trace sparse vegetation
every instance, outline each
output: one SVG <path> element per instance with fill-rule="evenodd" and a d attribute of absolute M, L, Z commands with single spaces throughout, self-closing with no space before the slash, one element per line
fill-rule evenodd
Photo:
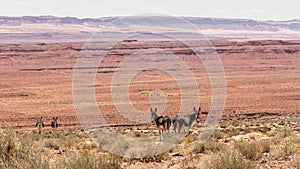
<path fill-rule="evenodd" d="M 257 141 L 247 142 L 236 142 L 234 145 L 237 150 L 247 159 L 254 161 L 262 157 L 265 152 L 269 152 L 270 150 L 270 142 L 265 140 L 261 141 Z"/>
<path fill-rule="evenodd" d="M 34 144 L 32 144 L 32 141 L 30 137 L 20 138 L 22 139 L 19 138 L 13 129 L 9 128 L 5 128 L 0 131 L 0 168 L 11 169 L 35 168 L 37 168 L 45 169 L 49 168 L 49 164 L 46 158 L 38 147 Z"/>
<path fill-rule="evenodd" d="M 147 165 L 161 166 L 159 164 L 177 165 L 181 168 L 205 168 L 203 169 L 220 168 L 236 169 L 243 168 L 258 168 L 264 165 L 270 164 L 293 168 L 299 167 L 300 149 L 300 135 L 288 126 L 284 126 L 269 130 L 263 130 L 260 132 L 259 128 L 263 127 L 267 128 L 267 124 L 259 125 L 260 121 L 251 122 L 249 120 L 246 124 L 238 122 L 242 126 L 218 128 L 206 142 L 202 143 L 199 142 L 199 136 L 195 134 L 190 134 L 168 151 L 163 151 L 159 154 L 151 146 L 147 147 L 143 146 L 134 148 L 131 147 L 134 142 L 130 142 L 124 141 L 125 138 L 116 139 L 114 133 L 107 133 L 107 135 L 95 136 L 95 140 L 91 138 L 83 132 L 78 130 L 52 131 L 45 131 L 40 135 L 36 131 L 24 132 L 17 132 L 10 128 L 1 129 L 0 132 L 0 168 L 8 169 L 13 168 L 21 169 L 26 168 L 63 168 L 67 169 L 80 168 L 119 168 L 122 166 L 134 166 L 139 162 L 140 166 Z M 130 136 L 136 138 L 141 138 L 157 134 L 149 132 L 143 133 L 143 126 L 135 130 L 130 130 L 129 126 L 123 129 L 119 127 L 119 132 L 126 131 L 124 136 Z M 102 148 L 109 149 L 115 152 L 121 152 L 129 158 L 122 158 L 104 151 Z M 173 132 L 169 134 L 165 134 L 164 141 L 169 143 L 175 136 Z M 145 126 L 146 131 L 153 129 L 149 126 Z M 273 125 L 279 124 L 271 120 L 269 123 Z M 155 155 L 148 155 L 144 157 L 145 153 Z M 275 162 L 282 161 L 282 165 Z M 248 126 L 247 131 L 244 126 Z"/>
<path fill-rule="evenodd" d="M 45 140 L 45 147 L 52 149 L 59 150 L 60 146 L 60 144 L 56 141 L 58 140 L 52 139 L 49 139 Z"/>
<path fill-rule="evenodd" d="M 42 169 L 53 168 L 64 168 L 69 169 L 78 168 L 82 169 L 93 168 L 120 168 L 120 164 L 121 158 L 114 155 L 104 154 L 102 150 L 97 148 L 97 144 L 94 142 L 90 142 L 90 146 L 88 150 L 100 150 L 102 154 L 93 153 L 94 151 L 87 152 L 83 149 L 75 151 L 70 151 L 75 144 L 76 141 L 80 140 L 78 136 L 69 134 L 66 136 L 60 133 L 57 133 L 49 136 L 47 132 L 40 134 L 35 133 L 37 132 L 21 133 L 17 133 L 11 128 L 0 129 L 0 168 L 7 169 L 11 169 L 38 168 Z M 56 158 L 54 163 L 49 161 L 49 153 L 54 154 L 50 152 L 59 151 L 62 157 L 57 162 Z M 59 149 L 64 149 L 65 154 Z M 78 141 L 77 144 L 81 144 Z"/>
<path fill-rule="evenodd" d="M 56 166 L 56 168 L 75 169 L 116 169 L 120 168 L 120 158 L 116 156 L 108 155 L 100 155 L 94 154 L 87 152 L 69 152 L 63 156 Z"/>
<path fill-rule="evenodd" d="M 242 169 L 246 168 L 249 169 L 253 169 L 257 168 L 256 163 L 252 161 L 245 159 L 240 153 L 236 151 L 231 151 L 233 152 L 225 152 L 211 155 L 211 160 L 209 160 L 207 166 L 203 168 L 212 169 L 225 169 L 223 168 L 230 169 Z"/>
<path fill-rule="evenodd" d="M 224 138 L 226 134 L 225 133 L 220 131 L 221 130 L 215 130 L 215 132 L 214 132 L 212 137 L 216 139 L 220 139 Z"/>
<path fill-rule="evenodd" d="M 225 151 L 226 149 L 226 145 L 222 143 L 211 140 L 208 140 L 208 141 L 204 143 L 204 146 L 205 152 L 213 152 L 217 153 L 218 152 Z"/>

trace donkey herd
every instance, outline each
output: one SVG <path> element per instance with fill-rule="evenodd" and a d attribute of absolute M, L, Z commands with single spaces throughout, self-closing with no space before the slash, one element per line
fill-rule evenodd
<path fill-rule="evenodd" d="M 174 132 L 176 132 L 180 133 L 181 129 L 183 126 L 188 127 L 188 129 L 186 135 L 188 134 L 193 122 L 196 120 L 197 123 L 199 123 L 201 119 L 200 120 L 200 115 L 201 107 L 198 108 L 198 111 L 195 107 L 193 108 L 194 112 L 194 113 L 187 115 L 178 115 L 173 118 L 175 119 L 172 119 L 168 116 L 160 116 L 156 114 L 157 112 L 157 108 L 156 108 L 153 110 L 151 106 L 150 110 L 151 114 L 151 119 L 153 123 L 154 121 L 159 131 L 159 134 L 161 134 L 165 131 L 168 131 L 169 134 L 170 130 L 171 124 L 173 124 L 174 130 Z M 43 117 L 41 117 L 37 119 L 37 121 L 35 127 L 38 127 L 39 133 L 41 133 L 42 129 L 45 125 L 44 124 Z M 51 122 L 51 126 L 53 129 L 58 127 L 58 117 L 53 117 Z M 177 131 L 177 127 L 178 125 L 178 129 Z"/>
<path fill-rule="evenodd" d="M 35 127 L 38 127 L 39 133 L 41 133 L 42 129 L 45 125 L 44 124 L 43 118 L 42 115 L 39 119 L 38 117 Z M 53 117 L 51 122 L 51 126 L 54 130 L 54 128 L 58 128 L 58 117 Z"/>
<path fill-rule="evenodd" d="M 193 108 L 194 112 L 194 113 L 187 115 L 178 115 L 173 119 L 172 119 L 168 116 L 159 116 L 156 114 L 157 110 L 157 108 L 154 109 L 150 108 L 152 122 L 154 121 L 159 131 L 159 134 L 163 133 L 165 131 L 171 132 L 169 131 L 171 124 L 173 124 L 174 130 L 174 132 L 176 132 L 180 133 L 181 129 L 183 126 L 188 127 L 187 133 L 185 134 L 188 134 L 193 122 L 196 120 L 197 123 L 199 123 L 201 119 L 200 118 L 200 114 L 201 108 L 199 107 L 197 111 L 195 107 Z M 177 127 L 178 125 L 178 129 L 177 131 Z"/>

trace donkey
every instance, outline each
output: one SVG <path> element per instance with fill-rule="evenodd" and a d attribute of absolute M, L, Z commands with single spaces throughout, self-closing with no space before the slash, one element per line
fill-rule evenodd
<path fill-rule="evenodd" d="M 171 124 L 171 118 L 168 116 L 162 117 L 164 116 L 159 116 L 156 114 L 157 110 L 157 109 L 156 107 L 154 111 L 152 110 L 154 109 L 150 108 L 152 123 L 154 120 L 159 131 L 159 134 L 161 134 L 166 130 L 168 130 L 168 134 L 169 132 L 169 131 Z M 161 136 L 160 139 L 161 141 Z"/>
<path fill-rule="evenodd" d="M 37 133 L 41 134 L 42 130 L 42 129 L 44 126 L 43 118 L 42 115 L 39 119 L 38 117 L 35 127 L 38 127 L 39 132 Z"/>
<path fill-rule="evenodd" d="M 58 128 L 58 124 L 57 120 L 58 122 L 58 117 L 53 117 L 52 121 L 51 122 L 51 127 L 54 128 Z"/>
<path fill-rule="evenodd" d="M 176 132 L 177 125 L 179 126 L 178 131 L 179 134 L 180 132 L 180 131 L 183 125 L 187 127 L 188 127 L 188 131 L 187 134 L 188 134 L 193 122 L 196 120 L 197 123 L 199 123 L 201 119 L 200 120 L 200 115 L 201 107 L 199 107 L 198 112 L 194 106 L 193 110 L 194 108 L 194 113 L 189 115 L 182 115 L 184 116 L 179 115 L 175 116 L 175 117 L 172 122 L 173 122 L 174 132 Z"/>

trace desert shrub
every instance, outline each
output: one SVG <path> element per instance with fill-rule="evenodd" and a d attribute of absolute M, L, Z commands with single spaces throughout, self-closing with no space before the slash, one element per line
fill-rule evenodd
<path fill-rule="evenodd" d="M 300 148 L 299 143 L 295 143 L 293 139 L 293 137 L 288 137 L 290 138 L 286 138 L 280 142 L 271 146 L 271 148 L 270 152 L 272 156 L 276 159 L 281 159 L 279 158 L 286 159 L 290 156 L 296 154 L 300 152 Z"/>
<path fill-rule="evenodd" d="M 60 146 L 59 142 L 55 139 L 46 139 L 44 143 L 45 145 L 45 147 L 52 149 L 59 150 Z"/>
<path fill-rule="evenodd" d="M 228 137 L 236 136 L 240 134 L 241 134 L 241 130 L 239 129 L 231 129 L 233 130 L 228 130 L 226 133 Z"/>
<path fill-rule="evenodd" d="M 189 137 L 188 135 L 184 141 L 185 144 L 188 145 L 193 142 L 198 140 L 199 139 L 197 135 L 189 135 Z"/>
<path fill-rule="evenodd" d="M 193 141 L 195 142 L 190 143 L 189 147 L 185 149 L 187 153 L 196 153 L 196 154 L 200 153 L 204 153 L 205 149 L 204 148 L 204 144 L 203 144 L 198 141 Z"/>
<path fill-rule="evenodd" d="M 218 152 L 222 151 L 226 149 L 226 145 L 222 143 L 210 140 L 206 142 L 205 141 L 204 146 L 205 152 Z"/>
<path fill-rule="evenodd" d="M 148 156 L 137 160 L 139 160 L 143 162 L 161 162 L 163 160 L 170 160 L 170 156 L 168 152 L 163 152 L 163 153 L 153 156 Z M 135 160 L 134 157 L 133 160 Z"/>
<path fill-rule="evenodd" d="M 168 151 L 170 152 L 168 153 L 182 153 L 184 150 L 184 148 L 183 148 L 179 145 L 178 144 L 176 145 Z"/>
<path fill-rule="evenodd" d="M 75 135 L 69 135 L 69 133 L 66 137 L 62 138 L 61 137 L 62 143 L 63 145 L 68 148 L 74 147 L 76 143 L 80 142 L 80 138 Z"/>
<path fill-rule="evenodd" d="M 211 169 L 225 169 L 223 168 L 230 169 L 242 169 L 246 168 L 249 169 L 253 169 L 257 168 L 256 163 L 252 161 L 245 159 L 242 154 L 241 155 L 238 151 L 234 151 L 232 152 L 226 152 L 222 153 L 214 154 L 210 157 L 210 160 L 205 164 L 207 165 L 202 167 L 204 168 Z"/>
<path fill-rule="evenodd" d="M 260 151 L 263 153 L 269 153 L 270 152 L 271 142 L 270 140 L 261 140 L 260 142 L 259 140 Z"/>
<path fill-rule="evenodd" d="M 269 132 L 268 135 L 268 136 L 272 136 L 284 138 L 292 135 L 292 133 L 293 133 L 291 129 L 285 127 L 283 128 L 274 130 Z"/>
<path fill-rule="evenodd" d="M 262 141 L 248 142 L 236 142 L 234 145 L 234 146 L 246 159 L 253 160 L 253 161 L 258 159 L 262 157 L 263 155 L 263 153 L 271 151 L 270 150 L 270 141 L 264 140 L 260 140 Z"/>
<path fill-rule="evenodd" d="M 241 125 L 242 124 L 238 121 L 234 121 L 230 124 L 235 127 L 236 127 Z"/>
<path fill-rule="evenodd" d="M 11 169 L 35 168 L 41 168 L 45 169 L 49 168 L 49 164 L 48 161 L 42 154 L 36 146 L 32 144 L 33 140 L 29 137 L 21 137 L 17 135 L 15 131 L 10 128 L 7 128 L 0 131 L 0 168 Z"/>
<path fill-rule="evenodd" d="M 120 168 L 120 164 L 121 160 L 122 159 L 117 156 L 111 155 L 102 154 L 104 155 L 98 155 L 86 152 L 81 153 L 77 152 L 69 152 L 61 158 L 61 160 L 57 163 L 55 167 L 57 168 L 74 169 L 100 169 L 98 168 L 105 169 L 109 169 Z"/>
<path fill-rule="evenodd" d="M 280 144 L 281 143 L 283 139 L 281 137 L 275 136 L 272 138 L 271 137 L 271 142 L 274 144 Z"/>
<path fill-rule="evenodd" d="M 212 137 L 216 139 L 221 139 L 225 137 L 225 134 L 219 130 L 215 130 Z"/>

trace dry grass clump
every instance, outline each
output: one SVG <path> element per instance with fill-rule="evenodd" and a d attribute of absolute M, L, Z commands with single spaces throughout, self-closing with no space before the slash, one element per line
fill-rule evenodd
<path fill-rule="evenodd" d="M 230 151 L 232 152 L 227 152 L 219 153 L 215 154 L 215 153 L 211 155 L 209 159 L 207 161 L 205 166 L 203 166 L 203 168 L 210 169 L 225 169 L 223 168 L 230 169 L 242 169 L 246 168 L 249 169 L 253 169 L 257 168 L 257 167 L 256 163 L 247 159 L 245 159 L 241 153 L 237 151 Z"/>
<path fill-rule="evenodd" d="M 199 139 L 197 135 L 188 135 L 184 140 L 184 144 L 187 145 L 188 145 L 193 142 L 196 141 L 200 140 Z"/>
<path fill-rule="evenodd" d="M 97 144 L 91 141 L 77 135 L 73 135 L 69 133 L 65 135 L 63 132 L 49 133 L 45 132 L 41 134 L 37 134 L 36 132 L 22 133 L 16 133 L 12 128 L 7 128 L 5 129 L 0 129 L 0 169 L 15 169 L 34 168 L 38 169 L 57 168 L 71 169 L 76 168 L 84 169 L 97 168 L 120 168 L 121 158 L 117 156 L 97 151 L 89 151 L 90 149 L 71 150 L 73 146 L 79 145 L 81 140 L 85 140 L 85 143 L 90 145 L 91 149 L 100 150 Z M 52 150 L 62 150 L 60 155 L 56 157 L 57 154 L 51 154 Z"/>
<path fill-rule="evenodd" d="M 195 141 L 191 143 L 190 144 L 186 149 L 185 147 L 185 153 L 188 154 L 195 154 L 204 153 L 205 151 L 204 144 L 203 144 L 198 141 Z"/>
<path fill-rule="evenodd" d="M 226 133 L 227 138 L 228 138 L 239 135 L 241 134 L 241 130 L 239 129 L 231 129 L 233 130 L 228 130 Z"/>
<path fill-rule="evenodd" d="M 212 138 L 218 139 L 222 139 L 225 138 L 226 134 L 222 132 L 219 130 L 215 130 L 212 136 Z"/>
<path fill-rule="evenodd" d="M 234 146 L 246 159 L 254 161 L 262 157 L 264 153 L 268 153 L 270 150 L 270 146 L 271 142 L 268 140 L 263 140 L 259 141 L 243 142 L 238 142 L 234 143 Z"/>
<path fill-rule="evenodd" d="M 52 149 L 59 150 L 60 146 L 59 142 L 55 139 L 47 139 L 46 141 L 45 139 L 44 145 L 45 143 L 45 147 Z"/>
<path fill-rule="evenodd" d="M 49 168 L 49 164 L 45 157 L 38 148 L 38 147 L 33 144 L 33 142 L 32 138 L 28 137 L 20 138 L 11 128 L 7 128 L 0 131 L 0 168 L 11 169 L 35 168 L 41 168 L 45 169 Z"/>
<path fill-rule="evenodd" d="M 74 169 L 115 169 L 120 168 L 121 158 L 117 156 L 113 155 L 109 155 L 105 154 L 99 155 L 86 152 L 81 152 L 83 153 L 77 152 L 69 152 L 64 155 L 56 165 L 55 168 Z"/>
<path fill-rule="evenodd" d="M 288 159 L 290 156 L 298 154 L 296 155 L 300 156 L 300 137 L 298 136 L 292 136 L 280 140 L 276 140 L 276 144 L 275 142 L 271 147 L 270 154 L 271 152 L 272 157 L 274 157 L 276 159 Z"/>
<path fill-rule="evenodd" d="M 205 152 L 213 152 L 218 153 L 216 152 L 226 151 L 227 146 L 223 143 L 214 141 L 213 140 L 209 140 L 204 143 L 204 148 Z"/>
<path fill-rule="evenodd" d="M 266 135 L 270 137 L 279 137 L 283 138 L 288 137 L 292 135 L 293 135 L 293 131 L 290 129 L 286 127 L 282 128 L 268 132 L 266 132 Z"/>

